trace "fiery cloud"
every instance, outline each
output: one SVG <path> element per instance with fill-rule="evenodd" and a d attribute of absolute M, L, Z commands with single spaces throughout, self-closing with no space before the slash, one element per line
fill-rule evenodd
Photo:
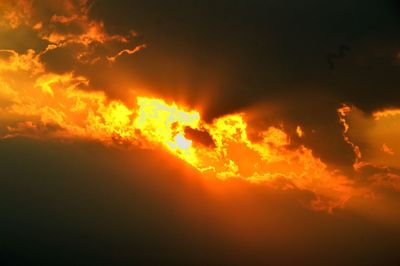
<path fill-rule="evenodd" d="M 130 144 L 153 148 L 161 147 L 190 164 L 205 175 L 222 179 L 240 178 L 255 183 L 272 184 L 278 180 L 284 181 L 284 188 L 294 187 L 315 192 L 318 198 L 311 205 L 318 209 L 330 209 L 343 205 L 354 192 L 350 180 L 329 168 L 306 147 L 289 148 L 291 141 L 287 134 L 280 128 L 270 127 L 266 130 L 258 132 L 252 139 L 248 134 L 248 126 L 244 113 L 231 114 L 215 119 L 211 124 L 203 121 L 200 113 L 157 98 L 138 96 L 132 108 L 121 102 L 108 99 L 103 92 L 89 92 L 82 89 L 90 83 L 83 77 L 75 76 L 71 73 L 62 75 L 47 73 L 38 60 L 38 56 L 32 51 L 23 54 L 7 51 L 11 56 L 1 63 L 2 84 L 8 90 L 3 90 L 2 100 L 5 104 L 1 108 L 2 117 L 7 117 L 14 121 L 5 125 L 4 139 L 20 135 L 43 138 L 48 137 L 77 138 L 96 139 L 109 145 L 118 144 Z M 195 136 L 208 136 L 208 144 Z M 4 78 L 15 76 L 19 78 Z"/>
<path fill-rule="evenodd" d="M 327 164 L 315 155 L 312 149 L 300 143 L 294 143 L 289 134 L 295 133 L 301 139 L 311 137 L 299 126 L 291 133 L 283 126 L 269 126 L 263 129 L 254 127 L 248 123 L 246 111 L 224 115 L 209 122 L 203 119 L 199 110 L 165 100 L 150 93 L 141 95 L 136 92 L 132 101 L 116 100 L 94 86 L 88 77 L 75 71 L 76 66 L 90 68 L 99 64 L 109 67 L 121 57 L 133 55 L 146 48 L 145 44 L 141 43 L 136 33 L 132 31 L 125 35 L 107 33 L 103 22 L 90 18 L 90 3 L 86 1 L 65 1 L 58 6 L 48 3 L 48 7 L 57 13 L 49 15 L 38 9 L 29 1 L 16 1 L 13 5 L 6 1 L 0 8 L 2 12 L 0 26 L 15 29 L 23 25 L 30 27 L 45 44 L 41 50 L 30 49 L 24 52 L 11 49 L 0 50 L 0 102 L 1 138 L 24 136 L 39 138 L 73 138 L 93 139 L 109 145 L 137 145 L 143 147 L 164 149 L 191 165 L 205 176 L 226 180 L 239 179 L 253 183 L 275 186 L 284 189 L 296 188 L 313 192 L 315 197 L 310 204 L 316 210 L 330 210 L 342 206 L 352 197 L 366 194 L 370 187 L 359 187 L 352 176 L 345 175 L 341 169 Z M 373 184 L 380 184 L 398 189 L 398 157 L 400 144 L 394 134 L 398 133 L 399 110 L 388 110 L 374 113 L 371 119 L 354 107 L 345 105 L 338 109 L 338 121 L 343 127 L 343 140 L 352 147 L 355 155 L 355 176 L 368 166 L 374 168 L 374 173 L 367 175 Z M 58 52 L 70 60 L 72 69 L 68 71 L 52 71 L 48 58 Z M 359 142 L 369 145 L 374 148 L 366 152 Z M 370 135 L 363 135 L 371 129 L 374 129 Z M 390 131 L 385 129 L 390 123 Z M 381 171 L 388 168 L 389 173 Z"/>

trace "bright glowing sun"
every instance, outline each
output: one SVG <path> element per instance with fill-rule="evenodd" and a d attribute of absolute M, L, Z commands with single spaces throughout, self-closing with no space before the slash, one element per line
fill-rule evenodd
<path fill-rule="evenodd" d="M 185 137 L 181 132 L 177 134 L 174 139 L 176 144 L 180 149 L 184 150 L 188 150 L 190 147 L 192 143 L 192 141 L 185 138 Z"/>

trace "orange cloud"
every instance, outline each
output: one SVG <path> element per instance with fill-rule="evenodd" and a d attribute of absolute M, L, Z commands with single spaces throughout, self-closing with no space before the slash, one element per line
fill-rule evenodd
<path fill-rule="evenodd" d="M 229 114 L 208 122 L 203 119 L 200 111 L 149 95 L 135 95 L 134 101 L 126 102 L 110 99 L 104 92 L 91 90 L 92 85 L 87 76 L 78 74 L 75 68 L 59 73 L 50 72 L 45 58 L 55 52 L 66 53 L 66 57 L 76 63 L 92 65 L 100 61 L 106 65 L 125 54 L 134 54 L 147 46 L 136 42 L 137 35 L 132 32 L 126 35 L 111 34 L 106 31 L 103 22 L 89 18 L 89 6 L 87 1 L 66 1 L 61 1 L 63 10 L 42 21 L 34 21 L 31 9 L 17 16 L 11 27 L 17 27 L 22 23 L 29 24 L 47 44 L 43 50 L 37 51 L 30 49 L 22 53 L 12 50 L 0 50 L 0 101 L 1 135 L 3 139 L 22 135 L 38 138 L 89 139 L 99 141 L 107 145 L 135 145 L 143 147 L 164 149 L 192 166 L 205 176 L 224 180 L 238 179 L 252 183 L 288 189 L 294 188 L 311 192 L 316 196 L 308 205 L 314 209 L 330 211 L 345 204 L 352 196 L 362 196 L 366 189 L 358 187 L 352 177 L 345 175 L 336 167 L 328 165 L 315 155 L 311 149 L 300 143 L 295 144 L 282 126 L 272 126 L 262 129 L 253 128 L 247 121 L 246 112 Z M 399 117 L 397 111 L 386 111 L 374 114 L 374 119 L 368 118 L 356 108 L 345 105 L 337 110 L 343 130 L 343 138 L 352 148 L 355 154 L 354 168 L 359 172 L 372 164 L 376 169 L 383 166 L 398 167 L 399 143 L 393 132 L 398 132 L 396 124 L 390 124 Z M 392 184 L 397 188 L 397 176 L 392 170 L 389 175 L 381 175 L 373 179 L 373 184 Z M 299 140 L 305 135 L 303 129 L 297 125 L 296 132 Z M 364 150 L 365 142 L 371 146 Z M 58 64 L 64 64 L 56 59 Z M 385 130 L 390 125 L 390 130 Z"/>
<path fill-rule="evenodd" d="M 222 179 L 242 179 L 253 183 L 273 185 L 277 180 L 284 181 L 286 189 L 290 187 L 313 191 L 317 197 L 312 203 L 312 208 L 329 210 L 343 205 L 355 192 L 350 180 L 336 171 L 330 169 L 306 147 L 288 148 L 292 141 L 282 129 L 274 127 L 259 131 L 255 141 L 248 136 L 248 125 L 244 113 L 233 114 L 218 118 L 209 124 L 203 121 L 199 112 L 152 97 L 137 97 L 133 108 L 119 101 L 111 100 L 102 92 L 82 91 L 81 87 L 90 86 L 86 78 L 69 73 L 60 75 L 46 72 L 33 51 L 21 55 L 13 51 L 7 51 L 10 56 L 4 61 L 0 61 L 0 75 L 9 91 L 3 95 L 9 103 L 0 109 L 3 116 L 13 118 L 14 122 L 6 124 L 6 133 L 2 136 L 7 138 L 20 135 L 35 137 L 79 138 L 94 139 L 109 145 L 121 144 L 138 145 L 150 148 L 161 147 L 190 164 L 205 175 Z M 189 130 L 204 132 L 210 137 L 213 145 L 205 145 L 185 133 Z"/>
<path fill-rule="evenodd" d="M 296 127 L 296 132 L 299 138 L 302 138 L 304 136 L 304 132 L 302 128 L 299 126 Z"/>
<path fill-rule="evenodd" d="M 365 113 L 355 107 L 351 107 L 342 117 L 345 128 L 344 132 L 346 140 L 352 147 L 356 147 L 362 157 L 358 157 L 355 166 L 358 175 L 368 183 L 376 189 L 390 189 L 399 191 L 400 181 L 400 157 L 396 151 L 400 149 L 400 142 L 398 137 L 400 133 L 400 113 L 396 110 L 377 111 L 371 115 Z"/>
<path fill-rule="evenodd" d="M 24 54 L 19 54 L 13 50 L 0 50 L 0 71 L 15 71 L 22 70 L 30 72 L 34 74 L 44 71 L 42 64 L 39 62 L 39 58 L 37 54 L 36 54 L 34 50 L 29 50 Z"/>
<path fill-rule="evenodd" d="M 30 23 L 32 12 L 32 1 L 28 0 L 16 0 L 12 1 L 1 1 L 0 6 L 0 26 L 4 28 L 8 28 L 9 27 L 14 29 L 22 25 L 26 25 Z"/>
<path fill-rule="evenodd" d="M 388 109 L 381 111 L 377 111 L 373 113 L 373 117 L 377 120 L 384 118 L 390 117 L 392 116 L 396 116 L 400 115 L 400 109 Z"/>
<path fill-rule="evenodd" d="M 347 124 L 347 131 L 345 128 L 344 132 L 351 143 L 358 148 L 359 153 L 363 155 L 358 158 L 364 164 L 371 164 L 379 166 L 384 166 L 400 168 L 399 158 L 396 151 L 400 149 L 400 143 L 398 137 L 400 131 L 400 127 L 399 123 L 400 119 L 400 113 L 394 110 L 384 111 L 379 111 L 369 115 L 354 107 L 352 107 L 343 117 L 344 121 L 343 123 Z"/>
<path fill-rule="evenodd" d="M 391 148 L 384 143 L 382 146 L 382 150 L 386 153 L 390 155 L 395 155 L 395 154 L 392 148 Z"/>
<path fill-rule="evenodd" d="M 351 106 L 345 105 L 341 106 L 343 107 L 337 109 L 337 110 L 339 117 L 339 122 L 342 124 L 343 128 L 343 137 L 346 142 L 351 146 L 356 156 L 355 162 L 354 162 L 353 166 L 356 170 L 359 166 L 359 163 L 362 157 L 362 154 L 359 147 L 355 143 L 351 141 L 350 137 L 348 136 L 348 132 L 350 128 L 350 126 L 347 121 L 346 119 L 348 115 L 352 110 Z"/>
<path fill-rule="evenodd" d="M 108 60 L 112 62 L 114 62 L 116 59 L 124 54 L 126 54 L 131 55 L 136 53 L 145 48 L 146 48 L 146 45 L 142 44 L 132 49 L 125 49 L 119 52 L 115 55 L 111 57 L 107 57 Z"/>

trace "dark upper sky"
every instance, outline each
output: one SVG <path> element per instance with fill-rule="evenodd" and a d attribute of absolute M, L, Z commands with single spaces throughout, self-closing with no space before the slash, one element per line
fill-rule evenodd
<path fill-rule="evenodd" d="M 336 102 L 350 102 L 367 111 L 398 104 L 396 99 L 399 80 L 399 41 L 400 11 L 396 1 L 351 0 L 347 1 L 318 1 L 314 0 L 298 1 L 253 1 L 145 1 L 99 1 L 94 4 L 91 14 L 94 18 L 103 19 L 109 32 L 122 32 L 133 29 L 142 36 L 148 48 L 139 59 L 131 62 L 135 70 L 132 75 L 145 79 L 159 89 L 172 93 L 174 88 L 182 86 L 186 89 L 195 91 L 194 97 L 201 97 L 202 93 L 213 93 L 215 99 L 209 110 L 211 116 L 231 111 L 258 101 L 285 101 L 294 96 L 298 103 L 294 108 L 307 108 L 308 102 L 329 96 Z"/>

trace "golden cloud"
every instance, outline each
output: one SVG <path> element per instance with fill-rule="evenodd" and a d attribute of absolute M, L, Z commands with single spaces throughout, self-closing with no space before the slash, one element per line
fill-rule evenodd
<path fill-rule="evenodd" d="M 316 195 L 309 205 L 316 210 L 332 210 L 345 204 L 351 197 L 364 195 L 369 188 L 360 188 L 351 176 L 345 175 L 339 168 L 328 165 L 315 155 L 311 149 L 301 144 L 294 145 L 288 133 L 283 126 L 270 126 L 264 129 L 251 128 L 246 119 L 246 112 L 229 114 L 207 122 L 203 119 L 200 111 L 150 95 L 136 95 L 133 102 L 112 99 L 102 91 L 95 91 L 89 79 L 84 75 L 77 74 L 74 63 L 71 70 L 58 73 L 49 70 L 45 58 L 56 51 L 63 52 L 75 63 L 93 65 L 100 61 L 110 67 L 119 57 L 136 53 L 147 46 L 137 43 L 137 35 L 132 31 L 125 35 L 108 34 L 102 22 L 91 19 L 89 15 L 89 2 L 63 0 L 61 11 L 44 18 L 37 14 L 29 1 L 3 2 L 0 26 L 16 28 L 23 24 L 30 26 L 47 45 L 43 50 L 37 51 L 30 49 L 23 53 L 10 49 L 0 50 L 0 100 L 1 138 L 21 136 L 40 138 L 94 139 L 108 145 L 134 145 L 149 148 L 164 149 L 192 166 L 205 176 L 224 180 L 238 179 L 261 185 L 278 186 L 284 189 L 293 188 L 310 191 Z M 399 110 L 388 110 L 375 113 L 372 117 L 368 117 L 355 107 L 344 105 L 338 110 L 338 121 L 343 127 L 343 139 L 352 147 L 355 154 L 354 168 L 356 172 L 369 167 L 380 169 L 398 168 L 400 143 L 397 137 L 400 131 Z M 393 169 L 387 173 L 380 172 L 369 176 L 374 184 L 390 185 L 397 190 L 399 177 Z M 306 135 L 298 125 L 295 132 L 300 140 Z M 257 133 L 250 136 L 249 131 Z M 14 10 L 16 5 L 21 8 Z"/>

